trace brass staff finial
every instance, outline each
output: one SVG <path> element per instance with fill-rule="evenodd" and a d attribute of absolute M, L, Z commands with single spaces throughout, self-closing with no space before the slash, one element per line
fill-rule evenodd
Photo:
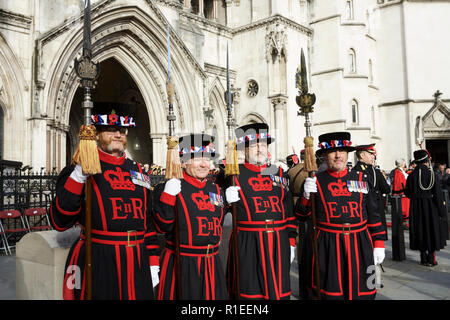
<path fill-rule="evenodd" d="M 312 94 L 308 93 L 307 71 L 303 49 L 301 49 L 301 61 L 300 65 L 297 69 L 297 71 L 295 75 L 296 85 L 299 91 L 299 95 L 296 98 L 296 102 L 300 108 L 298 115 L 303 116 L 308 113 L 312 113 L 314 110 L 313 106 L 316 100 L 315 94 L 313 92 Z"/>

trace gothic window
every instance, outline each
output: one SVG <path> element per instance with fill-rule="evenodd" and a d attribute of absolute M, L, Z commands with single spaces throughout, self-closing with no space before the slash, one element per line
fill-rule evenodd
<path fill-rule="evenodd" d="M 349 73 L 356 73 L 356 54 L 354 49 L 350 49 L 348 53 L 348 69 Z"/>
<path fill-rule="evenodd" d="M 199 0 L 191 0 L 191 12 L 195 14 L 198 14 L 199 12 Z"/>
<path fill-rule="evenodd" d="M 216 18 L 215 13 L 214 0 L 204 0 L 204 17 L 207 19 L 213 20 Z"/>
<path fill-rule="evenodd" d="M 348 20 L 352 20 L 354 19 L 354 15 L 353 0 L 347 0 L 345 6 L 345 18 Z"/>
<path fill-rule="evenodd" d="M 247 86 L 247 92 L 248 96 L 252 97 L 256 96 L 259 90 L 258 83 L 254 80 L 249 80 Z"/>
<path fill-rule="evenodd" d="M 352 100 L 351 105 L 351 119 L 352 124 L 358 124 L 359 120 L 359 117 L 358 104 L 356 100 Z"/>

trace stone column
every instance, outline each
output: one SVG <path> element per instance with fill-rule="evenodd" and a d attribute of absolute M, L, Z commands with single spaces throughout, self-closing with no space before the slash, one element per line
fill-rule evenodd
<path fill-rule="evenodd" d="M 218 1 L 220 0 L 213 0 L 213 20 L 216 21 L 218 20 L 218 9 L 219 3 Z"/>
<path fill-rule="evenodd" d="M 275 145 L 275 154 L 271 156 L 273 161 L 277 161 L 285 159 L 287 152 L 287 117 L 286 113 L 288 96 L 282 94 L 278 94 L 269 97 L 271 103 L 274 109 L 274 119 L 275 127 L 270 131 L 276 140 Z"/>
<path fill-rule="evenodd" d="M 198 15 L 201 15 L 199 16 L 204 17 L 204 0 L 197 0 L 199 1 L 198 4 L 199 8 L 198 11 L 199 9 Z"/>
<path fill-rule="evenodd" d="M 40 118 L 30 119 L 31 139 L 31 166 L 33 166 L 33 170 L 38 169 L 46 166 L 46 154 L 45 154 L 47 138 L 46 133 L 46 119 Z"/>
<path fill-rule="evenodd" d="M 184 0 L 183 3 L 183 9 L 189 12 L 191 11 L 191 0 Z"/>
<path fill-rule="evenodd" d="M 150 133 L 150 137 L 152 142 L 153 158 L 153 163 L 163 167 L 165 167 L 166 163 L 167 144 L 166 139 L 167 134 L 155 133 Z"/>

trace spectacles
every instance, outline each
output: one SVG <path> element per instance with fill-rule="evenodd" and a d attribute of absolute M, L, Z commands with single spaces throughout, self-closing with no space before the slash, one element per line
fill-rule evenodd
<path fill-rule="evenodd" d="M 118 130 L 121 135 L 126 135 L 128 132 L 128 128 L 113 126 L 107 126 L 105 127 L 100 129 L 99 132 L 107 132 L 112 134 L 117 132 Z"/>

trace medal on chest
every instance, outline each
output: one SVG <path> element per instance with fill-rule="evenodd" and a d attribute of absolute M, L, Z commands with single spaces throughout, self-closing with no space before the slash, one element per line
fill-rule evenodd
<path fill-rule="evenodd" d="M 275 175 L 270 175 L 270 178 L 272 181 L 273 186 L 279 186 L 283 188 L 284 189 L 288 189 L 289 183 L 289 179 L 285 178 Z"/>
<path fill-rule="evenodd" d="M 148 175 L 138 172 L 131 170 L 130 171 L 130 176 L 134 184 L 139 185 L 148 189 L 150 189 L 151 188 L 150 179 Z"/>
<path fill-rule="evenodd" d="M 347 188 L 350 192 L 354 192 L 367 194 L 369 189 L 368 190 L 368 185 L 366 181 L 348 180 L 347 183 Z"/>

